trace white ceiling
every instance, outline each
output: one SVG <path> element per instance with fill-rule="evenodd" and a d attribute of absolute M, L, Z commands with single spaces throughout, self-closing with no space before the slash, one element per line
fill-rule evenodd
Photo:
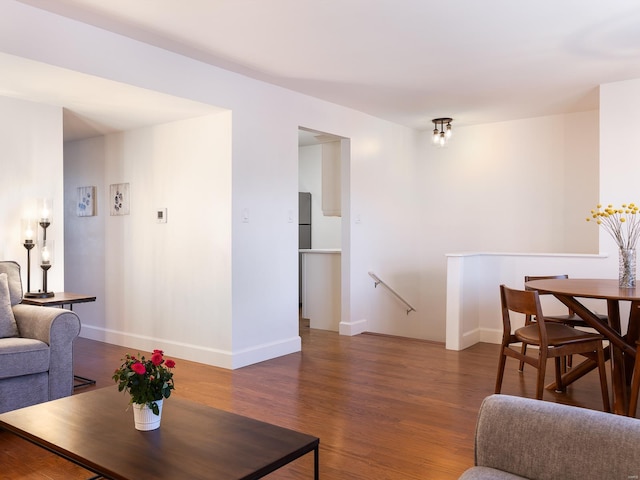
<path fill-rule="evenodd" d="M 191 118 L 218 111 L 215 107 L 120 83 L 13 56 L 0 53 L 0 96 L 36 102 L 64 108 L 64 141 L 74 140 L 183 119 Z"/>
<path fill-rule="evenodd" d="M 565 0 L 561 1 L 475 0 L 179 0 L 22 0 L 29 4 L 265 81 L 419 129 L 432 129 L 431 119 L 440 116 L 454 117 L 454 124 L 465 125 L 595 109 L 598 105 L 598 84 L 640 77 L 640 3 L 636 0 Z M 105 105 L 89 105 L 81 115 L 86 119 L 112 104 L 107 94 Z"/>

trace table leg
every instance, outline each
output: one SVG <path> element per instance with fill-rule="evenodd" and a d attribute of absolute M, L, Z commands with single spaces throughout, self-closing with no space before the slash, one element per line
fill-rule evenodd
<path fill-rule="evenodd" d="M 621 336 L 619 301 L 611 299 L 607 301 L 609 324 L 601 322 L 595 314 L 588 309 L 573 297 L 554 293 L 554 295 L 559 300 L 570 308 L 600 333 L 609 341 L 609 345 L 611 349 L 611 367 L 613 390 L 613 409 L 615 413 L 622 414 L 626 414 L 627 408 L 627 394 L 624 355 L 629 354 L 635 358 L 635 348 L 629 344 L 627 340 Z"/>
<path fill-rule="evenodd" d="M 635 345 L 640 338 L 640 302 L 631 302 L 629 321 L 626 337 L 625 338 L 628 344 Z M 633 373 L 635 362 L 635 355 L 628 354 L 628 351 L 625 355 L 625 361 L 627 385 L 630 385 Z"/>
<path fill-rule="evenodd" d="M 613 408 L 614 412 L 619 413 L 626 412 L 628 408 L 627 385 L 625 371 L 625 363 L 623 351 L 612 343 L 611 358 L 611 371 L 613 391 Z M 609 324 L 617 333 L 621 332 L 621 327 L 619 305 L 618 300 L 607 300 Z"/>
<path fill-rule="evenodd" d="M 83 377 L 78 375 L 74 375 L 74 383 L 75 381 L 73 388 L 79 388 L 96 384 L 96 380 Z"/>
<path fill-rule="evenodd" d="M 315 446 L 314 453 L 314 478 L 315 480 L 319 480 L 319 444 Z"/>

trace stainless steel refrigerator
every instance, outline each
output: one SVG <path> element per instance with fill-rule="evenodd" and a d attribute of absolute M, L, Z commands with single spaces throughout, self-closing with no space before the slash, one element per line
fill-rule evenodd
<path fill-rule="evenodd" d="M 299 192 L 299 249 L 311 249 L 311 193 L 307 192 Z"/>
<path fill-rule="evenodd" d="M 311 193 L 307 192 L 299 192 L 299 249 L 308 249 L 312 248 L 311 239 Z M 302 254 L 299 254 L 299 304 L 302 305 Z"/>

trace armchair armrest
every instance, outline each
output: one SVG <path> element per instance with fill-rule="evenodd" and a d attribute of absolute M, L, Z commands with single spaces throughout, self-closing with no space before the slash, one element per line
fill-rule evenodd
<path fill-rule="evenodd" d="M 71 311 L 58 308 L 18 304 L 13 307 L 13 312 L 19 331 L 20 337 L 37 339 L 51 346 L 69 339 L 73 340 L 79 333 L 80 329 L 80 321 L 77 315 Z"/>
<path fill-rule="evenodd" d="M 48 344 L 50 349 L 49 386 L 49 400 L 71 395 L 73 391 L 73 342 L 80 332 L 80 320 L 76 313 L 66 309 L 18 304 L 13 307 L 13 312 L 18 328 L 21 337 L 36 339 Z"/>

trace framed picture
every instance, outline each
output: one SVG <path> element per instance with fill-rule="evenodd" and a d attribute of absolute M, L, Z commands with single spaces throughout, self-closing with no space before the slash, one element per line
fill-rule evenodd
<path fill-rule="evenodd" d="M 110 185 L 110 215 L 112 216 L 129 215 L 130 211 L 130 198 L 129 183 L 124 183 L 122 184 L 114 184 Z"/>
<path fill-rule="evenodd" d="M 88 216 L 96 216 L 96 186 L 86 186 L 84 187 L 77 187 L 77 206 L 76 210 L 77 216 L 81 217 Z"/>

